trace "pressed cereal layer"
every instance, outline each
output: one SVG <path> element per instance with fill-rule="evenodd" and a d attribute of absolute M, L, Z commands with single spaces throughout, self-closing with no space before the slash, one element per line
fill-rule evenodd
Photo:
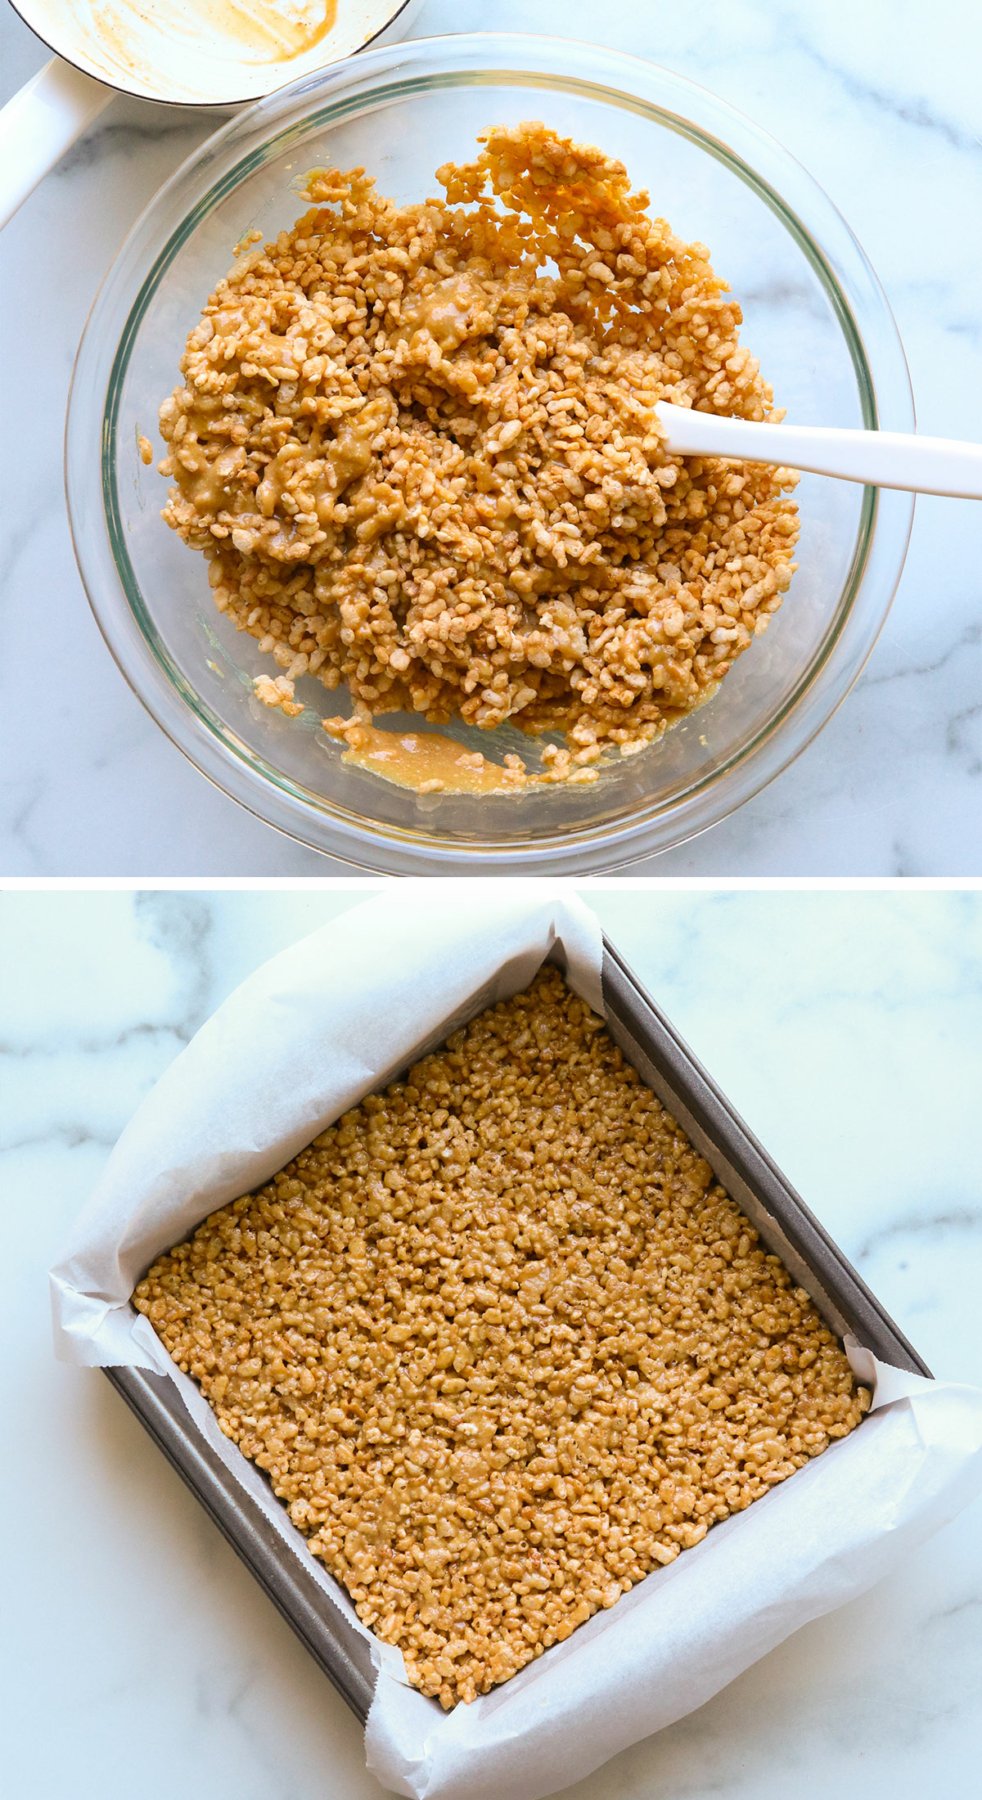
<path fill-rule="evenodd" d="M 201 1385 L 227 1435 L 265 1471 L 315 1552 L 348 1590 L 364 1623 L 403 1652 L 411 1682 L 447 1706 L 485 1692 L 780 1481 L 857 1425 L 870 1400 L 810 1300 L 772 1255 L 585 1004 L 548 970 L 524 993 L 483 1014 L 395 1085 L 348 1112 L 260 1191 L 223 1208 L 152 1267 L 133 1295 L 177 1363 Z"/>
<path fill-rule="evenodd" d="M 604 748 L 638 749 L 709 695 L 778 606 L 792 575 L 797 523 L 789 470 L 667 455 L 655 407 L 659 400 L 752 419 L 774 418 L 772 392 L 738 335 L 741 310 L 711 266 L 705 246 L 679 241 L 616 161 L 535 125 L 487 131 L 475 162 L 438 170 L 446 198 L 403 207 L 379 195 L 364 172 L 317 172 L 307 183 L 315 207 L 274 241 L 245 255 L 209 299 L 182 358 L 183 383 L 160 410 L 172 490 L 163 517 L 208 560 L 216 605 L 258 640 L 282 671 L 265 692 L 271 704 L 297 711 L 291 683 L 313 673 L 330 689 L 346 683 L 361 718 L 407 708 L 430 719 L 561 734 L 544 754 L 547 779 L 587 779 Z"/>

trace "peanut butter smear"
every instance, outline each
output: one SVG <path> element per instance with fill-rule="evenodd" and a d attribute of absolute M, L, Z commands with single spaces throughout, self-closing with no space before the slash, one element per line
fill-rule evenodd
<path fill-rule="evenodd" d="M 200 20 L 202 30 L 212 35 L 220 33 L 237 46 L 240 54 L 250 61 L 277 62 L 300 56 L 316 46 L 330 31 L 336 19 L 337 0 L 195 0 L 194 10 Z"/>
<path fill-rule="evenodd" d="M 498 794 L 513 792 L 517 786 L 527 785 L 523 767 L 517 757 L 510 758 L 511 767 L 504 767 L 440 733 L 385 730 L 359 720 L 324 720 L 325 731 L 349 746 L 343 760 L 419 793 Z"/>
<path fill-rule="evenodd" d="M 336 22 L 337 0 L 171 0 L 167 5 L 132 2 L 121 6 L 118 0 L 88 0 L 93 26 L 101 43 L 120 67 L 139 67 L 150 53 L 149 34 L 179 47 L 182 42 L 193 52 L 203 43 L 246 66 L 287 62 L 309 53 L 330 31 Z"/>

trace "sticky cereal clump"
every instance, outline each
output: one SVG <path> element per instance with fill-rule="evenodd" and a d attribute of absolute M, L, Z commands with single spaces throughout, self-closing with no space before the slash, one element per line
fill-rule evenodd
<path fill-rule="evenodd" d="M 789 470 L 667 455 L 655 405 L 661 400 L 757 420 L 779 417 L 755 359 L 739 341 L 740 309 L 699 244 L 681 242 L 632 187 L 621 163 L 534 124 L 486 131 L 474 163 L 438 170 L 445 197 L 403 207 L 380 195 L 362 170 L 317 172 L 308 182 L 313 208 L 273 242 L 250 248 L 210 297 L 181 359 L 182 383 L 162 407 L 168 523 L 207 558 L 215 604 L 293 679 L 315 674 L 330 690 L 346 684 L 360 718 L 401 710 L 490 729 L 508 722 L 529 734 L 560 733 L 551 780 L 590 768 L 606 749 L 637 750 L 708 697 L 775 611 L 791 579 L 798 524 Z"/>

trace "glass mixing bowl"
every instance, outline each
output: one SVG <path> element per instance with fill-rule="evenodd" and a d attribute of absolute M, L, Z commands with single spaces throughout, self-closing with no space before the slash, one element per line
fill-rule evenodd
<path fill-rule="evenodd" d="M 368 869 L 394 873 L 598 873 L 674 845 L 719 821 L 775 776 L 814 736 L 856 679 L 884 621 L 903 563 L 912 514 L 910 496 L 807 475 L 801 480 L 799 568 L 779 613 L 707 702 L 640 755 L 612 763 L 595 785 L 543 787 L 503 796 L 418 795 L 348 763 L 319 721 L 346 708 L 313 678 L 297 684 L 304 712 L 292 721 L 256 702 L 251 678 L 276 666 L 214 610 L 203 564 L 159 519 L 165 483 L 137 454 L 141 432 L 155 442 L 159 403 L 174 387 L 185 336 L 248 229 L 273 237 L 304 210 L 297 179 L 313 165 L 365 166 L 385 192 L 404 202 L 434 193 L 438 165 L 471 158 L 478 130 L 533 118 L 619 157 L 681 237 L 703 241 L 744 308 L 743 336 L 792 419 L 813 424 L 912 429 L 913 409 L 903 350 L 884 295 L 863 252 L 838 212 L 806 172 L 766 134 L 704 89 L 647 62 L 582 43 L 533 36 L 460 35 L 387 47 L 297 82 L 242 112 L 198 150 L 163 188 L 132 230 L 96 301 L 79 349 L 69 408 L 66 452 L 69 513 L 81 574 L 100 627 L 122 671 L 158 723 L 202 772 L 257 815 L 306 844 Z M 493 755 L 523 744 L 506 730 L 489 736 L 461 728 L 453 734 Z"/>

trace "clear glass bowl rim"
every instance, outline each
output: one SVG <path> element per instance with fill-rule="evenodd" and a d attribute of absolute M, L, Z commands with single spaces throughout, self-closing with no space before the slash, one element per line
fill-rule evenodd
<path fill-rule="evenodd" d="M 858 677 L 883 625 L 902 570 L 914 511 L 911 495 L 866 488 L 852 569 L 828 632 L 790 698 L 731 759 L 654 810 L 548 834 L 456 841 L 422 829 L 382 824 L 305 790 L 269 764 L 209 711 L 175 667 L 147 612 L 127 552 L 116 493 L 115 409 L 141 315 L 179 248 L 215 204 L 276 148 L 298 119 L 308 123 L 315 106 L 319 124 L 365 109 L 395 88 L 427 91 L 448 83 L 529 80 L 537 89 L 549 83 L 652 115 L 660 126 L 682 132 L 748 182 L 794 236 L 826 289 L 853 360 L 865 423 L 871 428 L 911 430 L 915 417 L 906 360 L 888 302 L 858 240 L 820 186 L 770 135 L 710 91 L 652 62 L 579 41 L 507 32 L 414 39 L 357 55 L 279 90 L 242 111 L 197 149 L 156 194 L 131 231 L 96 296 L 79 347 L 69 396 L 65 451 L 66 491 L 71 531 L 83 585 L 106 644 L 137 697 L 182 753 L 221 790 L 299 843 L 380 873 L 603 873 L 683 842 L 731 814 L 793 761 L 827 721 Z M 91 421 L 99 416 L 101 486 L 94 492 Z"/>

